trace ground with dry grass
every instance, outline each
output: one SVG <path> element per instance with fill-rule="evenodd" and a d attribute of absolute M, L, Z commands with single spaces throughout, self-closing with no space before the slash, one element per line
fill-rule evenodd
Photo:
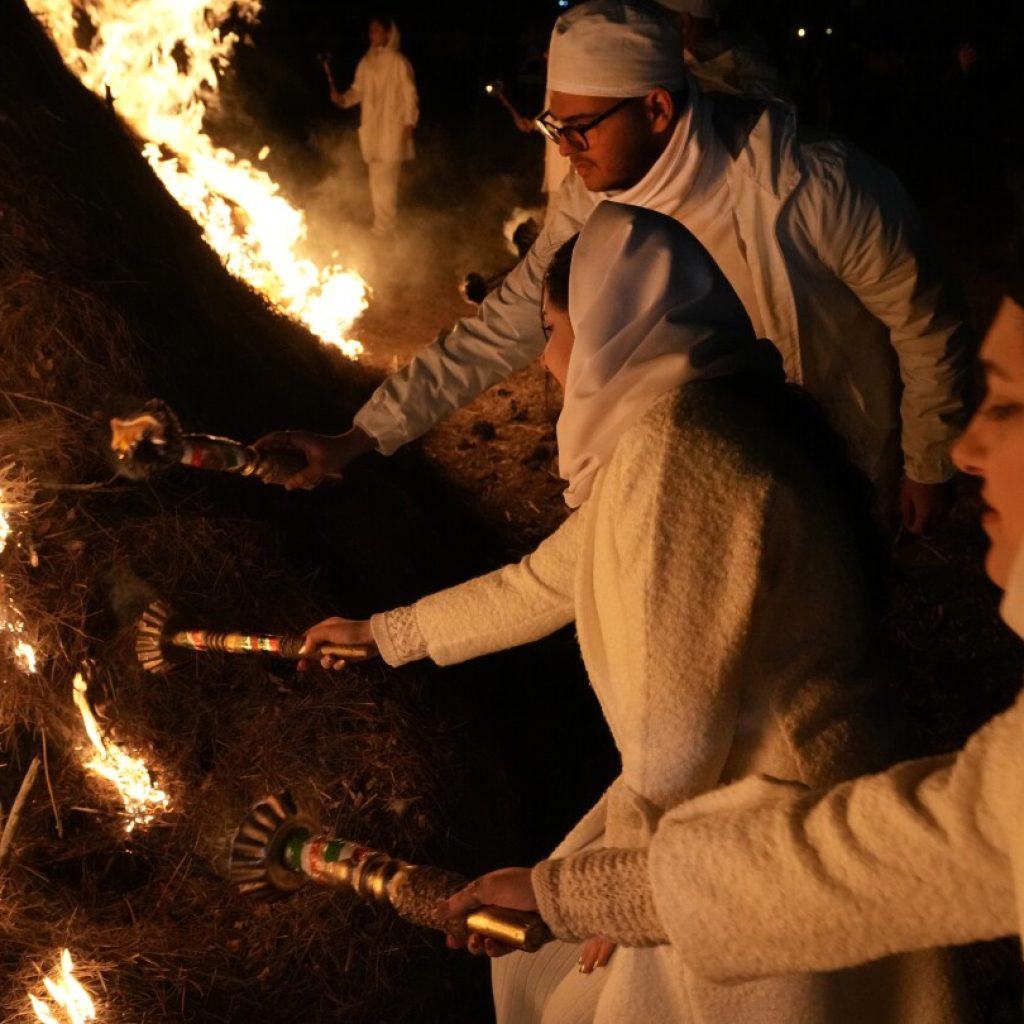
<path fill-rule="evenodd" d="M 155 595 L 172 601 L 181 615 L 211 627 L 298 630 L 328 612 L 359 615 L 402 603 L 525 552 L 564 517 L 554 455 L 555 400 L 537 367 L 520 372 L 391 460 L 370 456 L 338 488 L 293 496 L 251 481 L 175 471 L 141 484 L 117 478 L 105 453 L 108 416 L 157 393 L 178 411 L 186 427 L 250 439 L 273 427 L 340 430 L 376 381 L 464 311 L 456 283 L 467 270 L 494 271 L 506 263 L 498 219 L 476 218 L 464 206 L 432 207 L 413 186 L 409 232 L 391 248 L 375 248 L 351 228 L 376 298 L 357 330 L 370 351 L 360 367 L 344 363 L 223 274 L 186 217 L 174 209 L 111 117 L 72 82 L 29 21 L 8 7 L 0 19 L 0 490 L 24 500 L 0 572 L 42 656 L 34 676 L 0 658 L 0 803 L 8 810 L 33 755 L 43 761 L 1 876 L 1 1015 L 19 1020 L 58 947 L 71 945 L 106 1021 L 220 1020 L 479 1021 L 488 1013 L 485 965 L 443 952 L 438 940 L 352 898 L 312 891 L 267 907 L 234 896 L 223 875 L 226 844 L 250 802 L 286 784 L 298 790 L 333 832 L 468 873 L 540 856 L 602 787 L 613 766 L 610 745 L 569 635 L 443 673 L 416 666 L 392 673 L 378 664 L 300 677 L 284 662 L 183 656 L 166 678 L 146 677 L 133 657 L 136 616 Z M 886 619 L 894 695 L 910 714 L 909 752 L 949 749 L 1013 696 L 1019 682 L 1019 651 L 995 618 L 995 595 L 980 573 L 981 538 L 973 522 L 974 498 L 966 492 L 953 517 L 927 541 L 894 544 L 894 594 Z M 173 806 L 153 827 L 127 834 L 111 791 L 82 769 L 83 730 L 71 703 L 71 677 L 84 664 L 99 721 L 110 737 L 147 759 Z M 1013 1020 L 1005 979 L 1015 972 L 1013 949 L 974 956 L 979 1020 Z M 428 240 L 449 239 L 424 262 Z"/>

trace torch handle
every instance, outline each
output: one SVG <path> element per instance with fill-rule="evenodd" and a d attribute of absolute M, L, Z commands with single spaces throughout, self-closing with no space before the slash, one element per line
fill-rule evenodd
<path fill-rule="evenodd" d="M 321 61 L 329 86 L 331 93 L 335 93 L 338 92 L 330 65 L 330 61 L 329 58 Z"/>
<path fill-rule="evenodd" d="M 440 913 L 440 904 L 470 881 L 458 873 L 427 865 L 414 865 L 351 841 L 310 835 L 304 828 L 292 832 L 269 858 L 292 872 L 300 874 L 320 885 L 332 888 L 350 889 L 367 900 L 389 903 L 400 917 L 416 925 L 441 930 L 463 943 L 474 932 L 527 952 L 533 952 L 552 939 L 550 930 L 538 914 L 494 906 L 479 907 L 464 918 L 444 919 Z"/>
<path fill-rule="evenodd" d="M 179 630 L 164 637 L 165 642 L 172 646 L 197 651 L 214 651 L 228 653 L 269 653 L 288 660 L 297 660 L 302 657 L 301 650 L 304 643 L 304 636 L 300 634 L 251 634 L 200 630 Z M 374 645 L 344 645 L 326 644 L 318 647 L 313 655 L 330 655 L 347 660 L 364 660 L 374 657 L 377 652 Z"/>
<path fill-rule="evenodd" d="M 484 906 L 468 915 L 465 920 L 465 933 L 476 933 L 525 952 L 534 952 L 553 938 L 549 929 L 538 913 L 494 906 Z"/>

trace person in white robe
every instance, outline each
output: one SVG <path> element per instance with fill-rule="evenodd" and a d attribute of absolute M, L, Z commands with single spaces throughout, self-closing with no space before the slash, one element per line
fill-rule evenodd
<path fill-rule="evenodd" d="M 426 431 L 443 416 L 535 359 L 545 343 L 538 326 L 542 279 L 551 254 L 586 222 L 598 203 L 607 198 L 664 212 L 685 225 L 711 254 L 737 292 L 756 330 L 780 348 L 788 377 L 811 391 L 880 493 L 880 512 L 899 513 L 906 528 L 921 533 L 950 499 L 949 446 L 964 421 L 971 345 L 956 291 L 939 271 L 909 198 L 892 173 L 840 138 L 805 138 L 787 105 L 701 92 L 681 66 L 681 39 L 667 11 L 621 0 L 588 0 L 559 17 L 552 34 L 548 74 L 550 130 L 574 168 L 558 194 L 557 206 L 529 253 L 471 316 L 418 352 L 407 366 L 388 377 L 354 418 L 352 428 L 334 437 L 283 430 L 261 440 L 262 444 L 290 445 L 304 453 L 308 466 L 285 484 L 290 488 L 314 486 L 370 449 L 388 454 Z"/>
<path fill-rule="evenodd" d="M 867 706 L 873 686 L 866 664 L 868 619 L 862 533 L 868 502 L 832 431 L 808 398 L 785 383 L 778 350 L 757 336 L 735 292 L 699 242 L 676 221 L 648 210 L 606 201 L 589 218 L 572 253 L 566 297 L 559 272 L 569 270 L 568 244 L 554 257 L 543 307 L 549 337 L 543 360 L 566 394 L 557 429 L 560 474 L 567 480 L 566 501 L 576 512 L 523 561 L 359 623 L 333 618 L 308 630 L 307 642 L 372 642 L 395 667 L 426 656 L 442 666 L 530 642 L 574 621 L 584 664 L 621 756 L 622 773 L 559 847 L 559 856 L 598 846 L 645 849 L 665 809 L 754 771 L 815 785 L 884 764 Z M 784 1020 L 816 1024 L 943 1024 L 957 1019 L 941 956 L 909 958 L 844 975 L 804 974 L 725 987 L 682 968 L 670 946 L 616 949 L 605 967 L 585 977 L 575 967 L 595 951 L 560 941 L 534 955 L 514 954 L 495 966 L 495 1002 L 499 1024 L 643 1021 L 647 1024 L 772 1024 Z"/>
<path fill-rule="evenodd" d="M 1024 918 L 1024 693 L 1011 708 L 980 729 L 958 753 L 911 761 L 823 792 L 764 776 L 752 777 L 683 803 L 663 814 L 647 849 L 603 849 L 543 862 L 532 870 L 515 869 L 484 877 L 451 902 L 451 913 L 464 913 L 480 902 L 540 910 L 557 935 L 569 940 L 600 934 L 638 947 L 669 942 L 687 968 L 729 983 L 781 972 L 838 969 L 907 951 L 1021 935 Z M 987 395 L 953 451 L 959 468 L 981 480 L 982 524 L 990 542 L 985 565 L 990 579 L 1004 591 L 999 610 L 1009 629 L 1024 639 L 1024 210 L 1020 211 L 1021 232 L 1002 272 L 1004 296 L 980 350 Z"/>
<path fill-rule="evenodd" d="M 367 166 L 373 214 L 372 235 L 379 237 L 390 237 L 396 229 L 401 163 L 414 159 L 413 132 L 419 120 L 418 95 L 411 63 L 400 51 L 400 35 L 397 25 L 387 15 L 378 15 L 369 24 L 369 50 L 358 63 L 352 85 L 342 93 L 331 86 L 331 101 L 342 109 L 360 105 L 359 143 L 362 157 Z"/>

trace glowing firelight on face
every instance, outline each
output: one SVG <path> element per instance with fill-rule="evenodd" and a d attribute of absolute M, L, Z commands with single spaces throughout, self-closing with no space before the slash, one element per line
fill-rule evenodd
<path fill-rule="evenodd" d="M 262 170 L 212 141 L 202 130 L 207 107 L 217 104 L 218 73 L 228 66 L 239 37 L 221 28 L 230 16 L 255 24 L 262 0 L 50 0 L 26 0 L 31 11 L 44 25 L 70 69 L 97 95 L 112 97 L 116 111 L 144 142 L 143 153 L 169 192 L 194 218 L 228 270 L 265 295 L 278 309 L 307 325 L 321 339 L 354 359 L 363 347 L 347 333 L 367 306 L 368 285 L 358 275 L 337 265 L 319 266 L 295 253 L 306 236 L 305 216 L 278 194 L 278 185 Z M 86 50 L 79 45 L 87 28 L 93 30 Z"/>
<path fill-rule="evenodd" d="M 66 947 L 61 955 L 59 968 L 43 979 L 43 983 L 52 1002 L 59 1009 L 60 1017 L 54 1011 L 54 1006 L 32 994 L 28 995 L 30 1002 L 38 1020 L 46 1024 L 85 1024 L 96 1019 L 95 1005 L 88 992 L 74 976 L 73 971 L 74 966 L 70 952 Z"/>
<path fill-rule="evenodd" d="M 115 744 L 104 738 L 87 700 L 87 685 L 81 673 L 77 673 L 73 682 L 73 699 L 81 715 L 86 732 L 93 748 L 92 755 L 85 763 L 86 768 L 112 783 L 117 789 L 125 809 L 125 830 L 130 833 L 137 826 L 151 824 L 159 811 L 169 809 L 168 795 L 152 784 L 150 773 L 143 761 L 129 755 Z"/>

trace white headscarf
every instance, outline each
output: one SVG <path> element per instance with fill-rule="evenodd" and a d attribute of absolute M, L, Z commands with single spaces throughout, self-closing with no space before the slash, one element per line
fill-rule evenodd
<path fill-rule="evenodd" d="M 576 335 L 568 367 L 564 403 L 557 427 L 560 475 L 569 482 L 564 498 L 570 507 L 578 507 L 589 496 L 597 470 L 609 460 L 620 437 L 659 397 L 685 382 L 745 372 L 759 372 L 781 381 L 784 377 L 780 354 L 769 341 L 756 338 L 751 323 L 734 291 L 700 243 L 680 223 L 650 210 L 607 201 L 600 204 L 582 229 L 573 254 L 569 284 L 569 316 Z"/>
<path fill-rule="evenodd" d="M 557 19 L 550 40 L 547 86 L 549 91 L 589 97 L 639 97 L 659 87 L 672 91 L 680 90 L 685 84 L 681 38 L 669 15 L 655 6 L 634 5 L 617 0 L 590 0 L 571 9 Z"/>

